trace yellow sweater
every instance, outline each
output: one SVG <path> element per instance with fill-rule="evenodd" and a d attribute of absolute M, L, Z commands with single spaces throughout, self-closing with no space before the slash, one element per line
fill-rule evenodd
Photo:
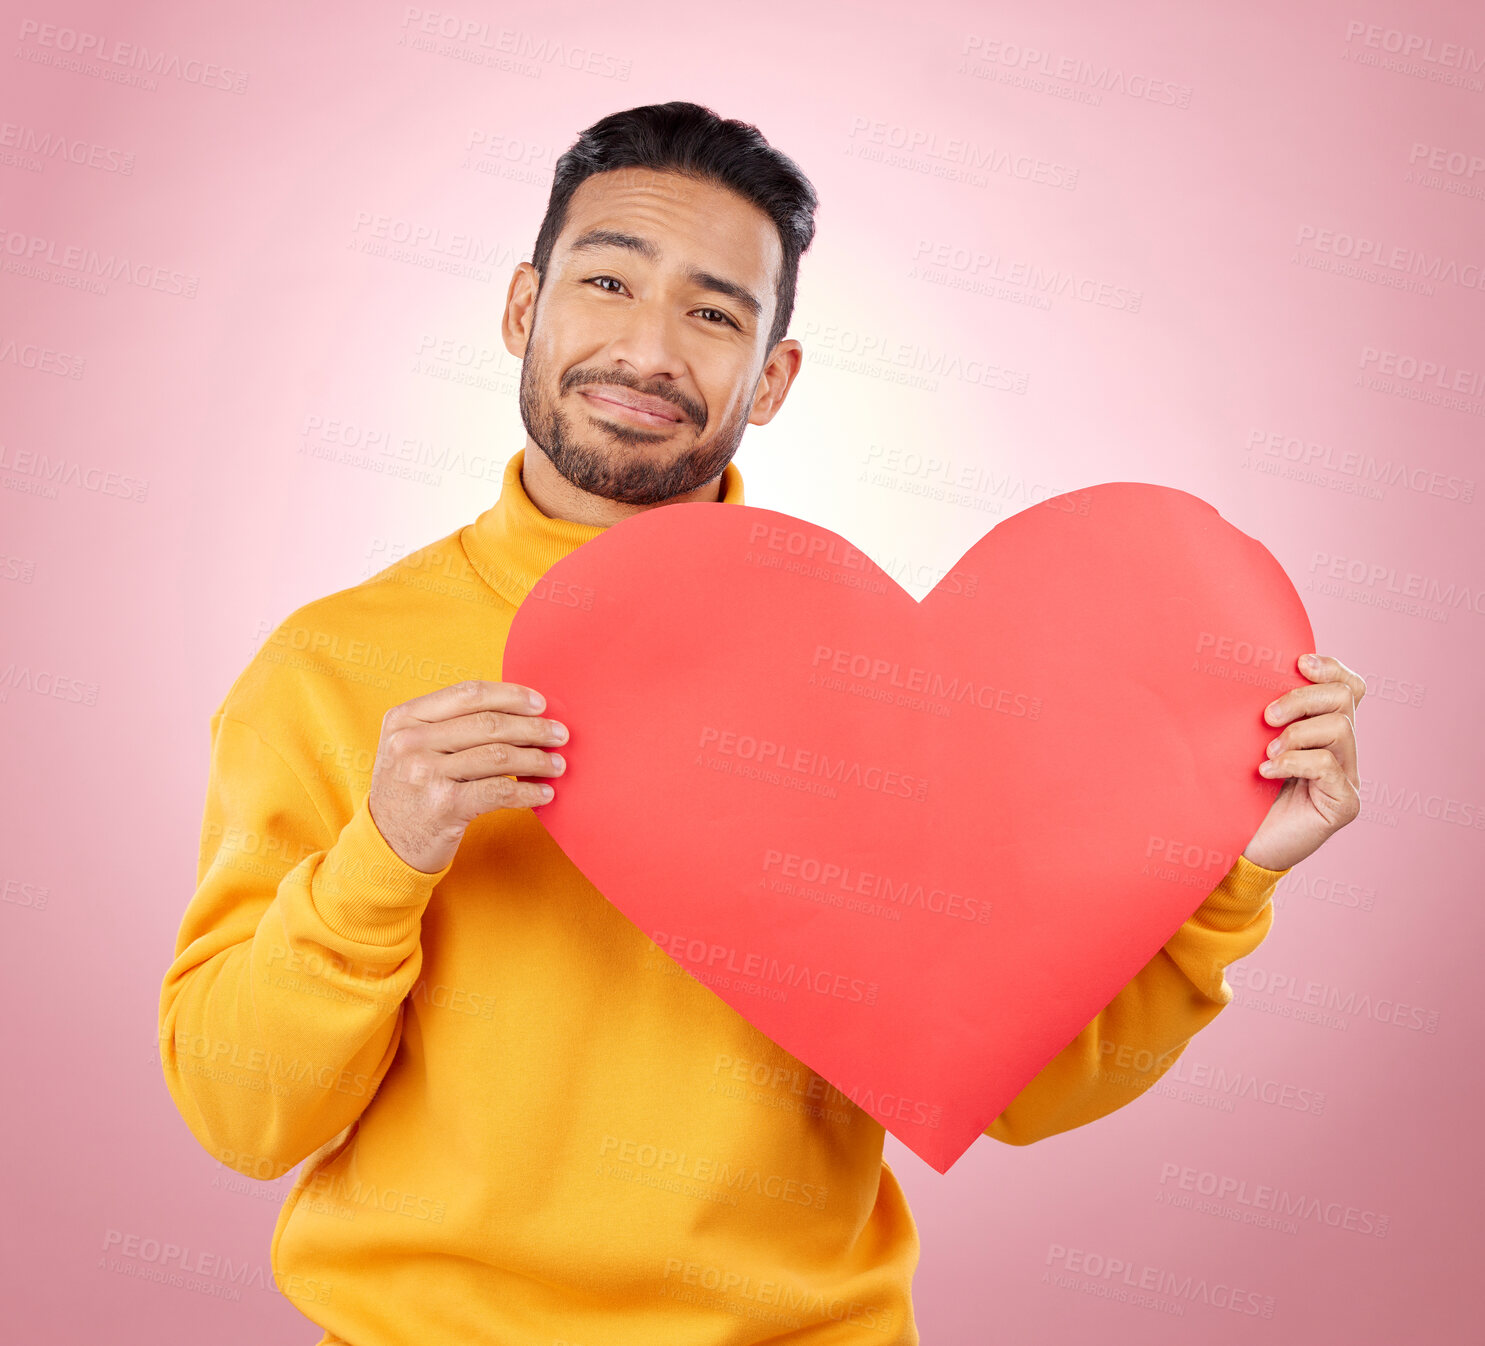
<path fill-rule="evenodd" d="M 383 714 L 390 706 L 464 678 L 500 680 L 504 642 L 516 607 L 552 564 L 601 529 L 543 516 L 522 489 L 522 450 L 507 463 L 499 500 L 472 523 L 354 586 L 301 606 L 270 635 L 215 712 L 196 893 L 186 909 L 159 1005 L 160 1052 L 167 1086 L 190 1130 L 212 1155 L 242 1174 L 271 1180 L 308 1157 L 279 1216 L 270 1257 L 279 1288 L 334 1341 L 357 1346 L 466 1346 L 480 1342 L 636 1346 L 667 1342 L 745 1346 L 825 1323 L 812 1342 L 916 1344 L 909 1291 L 920 1248 L 915 1225 L 883 1150 L 883 1128 L 677 966 L 597 892 L 528 811 L 503 810 L 477 818 L 447 869 L 428 875 L 405 864 L 381 837 L 365 803 Z M 1276 873 L 1240 859 L 1187 923 L 1099 1016 L 1033 1080 L 984 1134 L 1020 1146 L 1087 1123 L 1139 1097 L 1232 997 L 1223 968 L 1255 950 L 1270 929 Z M 724 476 L 726 502 L 744 501 L 736 464 Z"/>

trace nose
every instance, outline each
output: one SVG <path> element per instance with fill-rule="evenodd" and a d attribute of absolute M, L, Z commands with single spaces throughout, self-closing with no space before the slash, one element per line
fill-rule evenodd
<path fill-rule="evenodd" d="M 647 385 L 657 381 L 674 381 L 680 378 L 684 363 L 679 352 L 678 329 L 669 305 L 639 301 L 627 307 L 609 341 L 605 353 L 614 364 L 622 364 L 640 381 Z"/>

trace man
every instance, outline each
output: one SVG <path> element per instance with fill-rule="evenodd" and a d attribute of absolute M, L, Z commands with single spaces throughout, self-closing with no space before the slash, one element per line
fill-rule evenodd
<path fill-rule="evenodd" d="M 516 266 L 502 323 L 506 348 L 523 360 L 519 403 L 528 438 L 506 467 L 499 500 L 471 523 L 360 584 L 300 607 L 268 639 L 212 717 L 212 755 L 197 890 L 185 914 L 159 1006 L 165 1080 L 189 1128 L 214 1156 L 244 1174 L 270 1178 L 307 1159 L 274 1231 L 271 1258 L 278 1284 L 333 1344 L 463 1346 L 467 1343 L 749 1343 L 806 1333 L 813 1342 L 916 1343 L 909 1289 L 919 1250 L 915 1225 L 883 1152 L 883 1128 L 670 961 L 581 876 L 531 813 L 560 786 L 568 728 L 545 716 L 539 691 L 498 680 L 514 610 L 560 557 L 632 512 L 682 500 L 744 500 L 734 456 L 745 427 L 777 415 L 801 362 L 800 343 L 784 339 L 816 200 L 800 170 L 748 126 L 684 102 L 621 111 L 594 124 L 561 159 L 532 262 Z M 1265 938 L 1276 880 L 1357 812 L 1354 710 L 1365 689 L 1352 672 L 1325 658 L 1268 712 L 1278 731 L 1263 770 L 1286 785 L 1243 857 L 1139 976 L 1026 1087 L 984 1134 L 1020 1146 L 1087 1123 L 1138 1097 L 1231 998 L 1222 970 Z M 1108 1048 L 1159 1063 L 1140 1080 L 1099 1068 Z M 633 789 L 645 790 L 646 763 L 634 762 Z"/>

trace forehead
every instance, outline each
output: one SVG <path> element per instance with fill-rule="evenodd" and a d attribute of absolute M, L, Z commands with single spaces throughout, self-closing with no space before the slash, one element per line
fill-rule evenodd
<path fill-rule="evenodd" d="M 661 247 L 661 267 L 669 268 L 701 263 L 759 291 L 771 291 L 782 259 L 782 248 L 775 225 L 767 214 L 731 189 L 680 174 L 637 167 L 626 167 L 590 176 L 574 191 L 554 253 L 565 253 L 569 244 L 591 228 L 610 228 L 651 240 Z"/>

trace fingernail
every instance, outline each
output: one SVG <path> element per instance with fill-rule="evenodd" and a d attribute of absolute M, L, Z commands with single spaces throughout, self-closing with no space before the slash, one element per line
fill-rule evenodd
<path fill-rule="evenodd" d="M 544 784 L 539 787 L 539 793 L 544 800 L 550 800 L 554 795 L 554 787 Z"/>
<path fill-rule="evenodd" d="M 529 695 L 529 700 L 533 709 L 537 711 L 544 709 L 546 704 L 545 699 L 539 692 L 532 690 Z"/>
<path fill-rule="evenodd" d="M 1277 765 L 1271 760 L 1266 760 L 1259 764 L 1259 772 L 1266 775 L 1271 774 Z"/>
<path fill-rule="evenodd" d="M 1301 664 L 1307 668 L 1314 669 L 1318 667 L 1320 663 L 1318 656 L 1313 653 L 1306 653 L 1301 658 Z"/>
<path fill-rule="evenodd" d="M 565 760 L 560 753 L 551 753 L 550 757 L 557 770 L 560 772 L 565 771 Z"/>

